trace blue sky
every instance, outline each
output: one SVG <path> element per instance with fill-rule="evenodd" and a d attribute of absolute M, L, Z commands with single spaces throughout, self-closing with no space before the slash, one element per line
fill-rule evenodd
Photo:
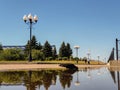
<path fill-rule="evenodd" d="M 25 45 L 27 41 L 28 39 L 29 41 L 29 26 L 25 24 L 22 18 L 25 14 L 27 14 L 31 13 L 32 15 L 36 14 L 39 18 L 38 22 L 37 24 L 33 26 L 33 35 L 35 35 L 37 39 L 43 45 L 47 39 L 51 45 L 56 45 L 57 49 L 58 49 L 63 41 L 67 43 L 70 43 L 71 47 L 73 50 L 73 56 L 75 56 L 75 54 L 74 45 L 78 45 L 80 46 L 79 53 L 79 57 L 84 57 L 88 56 L 86 55 L 89 49 L 91 53 L 91 58 L 97 59 L 97 56 L 100 55 L 100 59 L 108 58 L 111 51 L 114 46 L 115 48 L 115 40 L 116 38 L 120 39 L 120 0 L 0 0 L 0 32 L 1 30 L 0 37 L 0 42 L 4 45 Z"/>

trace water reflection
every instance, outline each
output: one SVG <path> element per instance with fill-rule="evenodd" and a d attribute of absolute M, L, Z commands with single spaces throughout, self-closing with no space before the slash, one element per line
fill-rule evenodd
<path fill-rule="evenodd" d="M 76 71 L 72 70 L 66 70 L 62 72 L 61 72 L 59 76 L 61 85 L 62 85 L 63 89 L 67 88 L 65 87 L 70 88 L 73 77 L 72 74 Z"/>
<path fill-rule="evenodd" d="M 80 84 L 78 73 L 78 70 L 77 72 L 77 79 L 75 83 L 76 86 L 79 86 Z"/>
<path fill-rule="evenodd" d="M 43 85 L 45 89 L 45 90 L 49 90 L 47 89 L 51 86 L 49 85 L 55 85 L 56 83 L 57 75 L 59 76 L 59 80 L 64 90 L 66 88 L 64 87 L 69 87 L 71 86 L 71 82 L 73 78 L 72 74 L 76 71 L 70 70 L 63 70 L 65 71 L 61 70 L 41 70 L 39 71 L 12 71 L 4 72 L 0 72 L 0 84 L 1 86 L 5 86 L 14 85 L 12 86 L 19 85 L 24 85 L 26 88 L 26 90 L 36 90 L 37 87 L 39 87 L 39 89 L 40 90 L 40 87 Z"/>
<path fill-rule="evenodd" d="M 111 68 L 107 69 L 105 68 L 101 68 L 83 67 L 85 68 L 81 68 L 77 71 L 71 70 L 38 70 L 30 71 L 32 70 L 26 71 L 4 71 L 0 72 L 0 90 L 11 90 L 15 89 L 15 86 L 20 86 L 19 89 L 20 90 L 57 90 L 78 90 L 120 90 L 120 87 L 119 70 Z M 13 87 L 12 89 L 8 88 L 6 89 L 2 87 L 7 87 L 9 86 Z M 18 90 L 17 88 L 16 90 Z M 25 88 L 22 88 L 23 87 Z"/>
<path fill-rule="evenodd" d="M 118 90 L 120 90 L 120 67 L 110 67 L 109 70 L 112 78 L 115 84 L 117 84 L 118 88 L 117 86 Z"/>
<path fill-rule="evenodd" d="M 87 69 L 88 74 L 88 78 L 91 78 L 90 68 Z"/>

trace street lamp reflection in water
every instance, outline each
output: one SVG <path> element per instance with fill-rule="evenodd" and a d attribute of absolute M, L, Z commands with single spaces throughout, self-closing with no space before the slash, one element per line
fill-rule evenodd
<path fill-rule="evenodd" d="M 97 74 L 97 75 L 101 75 L 101 72 L 99 68 Z"/>
<path fill-rule="evenodd" d="M 77 79 L 75 83 L 75 86 L 79 86 L 80 84 L 78 73 L 79 71 L 76 72 L 77 76 Z"/>
<path fill-rule="evenodd" d="M 87 77 L 90 79 L 91 77 L 90 69 L 87 69 L 88 75 Z"/>

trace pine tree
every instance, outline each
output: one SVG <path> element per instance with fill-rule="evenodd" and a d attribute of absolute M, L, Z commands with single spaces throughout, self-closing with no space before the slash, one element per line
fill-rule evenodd
<path fill-rule="evenodd" d="M 61 45 L 60 49 L 59 50 L 59 56 L 62 57 L 66 57 L 66 47 L 64 41 Z"/>
<path fill-rule="evenodd" d="M 3 50 L 2 44 L 0 44 L 0 50 Z"/>
<path fill-rule="evenodd" d="M 25 54 L 29 54 L 30 45 L 30 41 L 28 40 L 27 44 L 25 46 Z"/>
<path fill-rule="evenodd" d="M 35 36 L 32 36 L 31 43 L 31 49 L 41 50 L 42 48 L 42 44 L 41 46 L 40 41 L 38 44 Z M 29 39 L 25 47 L 25 51 L 29 51 L 30 47 L 29 49 L 30 45 L 30 42 Z"/>
<path fill-rule="evenodd" d="M 61 44 L 61 46 L 59 50 L 59 56 L 62 57 L 66 57 L 70 58 L 70 57 L 72 54 L 72 50 L 69 43 L 68 42 L 66 46 L 64 42 Z"/>
<path fill-rule="evenodd" d="M 40 42 L 37 44 L 37 45 L 36 49 L 39 50 L 43 49 L 42 48 L 42 46 Z"/>
<path fill-rule="evenodd" d="M 72 54 L 72 50 L 69 43 L 67 43 L 66 48 L 67 53 L 66 51 L 67 55 L 67 56 L 69 59 Z"/>
<path fill-rule="evenodd" d="M 36 49 L 38 45 L 37 41 L 35 36 L 32 36 L 31 43 L 31 47 L 32 49 Z"/>
<path fill-rule="evenodd" d="M 42 48 L 42 46 L 39 42 L 38 44 L 35 36 L 32 36 L 31 43 L 31 49 L 34 50 L 32 49 L 37 50 L 41 50 Z M 30 41 L 28 40 L 27 44 L 25 46 L 25 52 L 26 56 L 29 55 L 30 45 Z"/>
<path fill-rule="evenodd" d="M 43 53 L 45 58 L 50 57 L 52 57 L 52 48 L 48 41 L 46 41 L 43 47 Z"/>
<path fill-rule="evenodd" d="M 56 46 L 54 44 L 52 47 L 52 56 L 54 60 L 57 56 Z"/>

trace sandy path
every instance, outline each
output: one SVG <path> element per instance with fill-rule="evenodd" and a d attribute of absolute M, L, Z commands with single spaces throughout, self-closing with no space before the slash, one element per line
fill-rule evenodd
<path fill-rule="evenodd" d="M 49 68 L 47 69 L 52 68 L 54 69 L 57 68 L 55 69 L 60 68 L 62 69 L 64 67 L 61 67 L 57 64 L 0 64 L 0 70 L 9 70 L 16 69 L 14 70 L 23 69 L 45 69 Z"/>
<path fill-rule="evenodd" d="M 0 70 L 14 70 L 27 69 L 64 69 L 64 67 L 60 67 L 59 64 L 0 64 Z M 106 65 L 75 65 L 78 66 L 79 68 L 82 67 L 106 67 Z"/>

